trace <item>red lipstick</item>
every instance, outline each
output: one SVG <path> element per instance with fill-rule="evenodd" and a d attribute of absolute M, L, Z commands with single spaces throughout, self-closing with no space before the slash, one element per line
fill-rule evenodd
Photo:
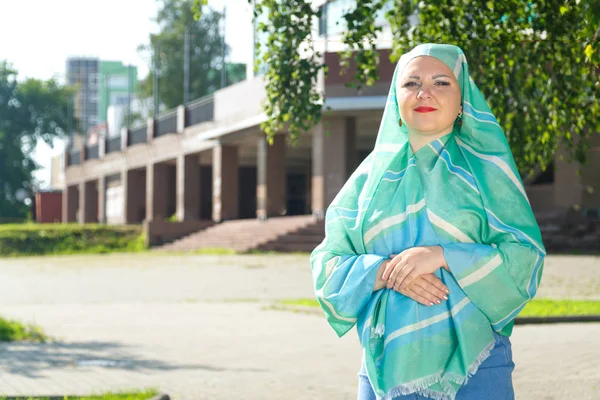
<path fill-rule="evenodd" d="M 416 112 L 425 113 L 436 111 L 436 109 L 431 107 L 425 106 L 420 106 L 414 109 Z"/>

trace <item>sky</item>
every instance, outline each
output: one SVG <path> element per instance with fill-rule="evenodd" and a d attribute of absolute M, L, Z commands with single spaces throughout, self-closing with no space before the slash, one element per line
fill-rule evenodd
<path fill-rule="evenodd" d="M 67 57 L 87 56 L 109 61 L 121 61 L 138 67 L 138 79 L 148 74 L 148 61 L 137 52 L 137 47 L 148 42 L 150 33 L 158 32 L 158 27 L 153 21 L 158 9 L 159 0 L 0 0 L 0 60 L 7 60 L 19 73 L 19 79 L 27 78 L 48 79 L 54 77 L 64 82 Z M 209 0 L 209 5 L 219 10 L 225 5 L 227 10 L 226 27 L 226 40 L 231 49 L 229 61 L 246 63 L 252 58 L 251 29 L 251 9 L 246 0 Z M 36 150 L 34 158 L 43 168 L 36 173 L 36 178 L 41 181 L 43 187 L 48 187 L 50 174 L 50 158 L 63 150 L 63 142 L 57 142 L 54 149 L 42 143 Z"/>

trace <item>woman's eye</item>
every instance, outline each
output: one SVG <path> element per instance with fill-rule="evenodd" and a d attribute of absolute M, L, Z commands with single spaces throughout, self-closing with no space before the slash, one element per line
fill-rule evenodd
<path fill-rule="evenodd" d="M 437 81 L 436 80 L 435 85 L 448 86 L 450 85 L 450 82 L 444 81 Z"/>
<path fill-rule="evenodd" d="M 404 87 L 411 87 L 418 86 L 418 83 L 413 81 L 409 82 L 408 82 L 404 84 Z"/>

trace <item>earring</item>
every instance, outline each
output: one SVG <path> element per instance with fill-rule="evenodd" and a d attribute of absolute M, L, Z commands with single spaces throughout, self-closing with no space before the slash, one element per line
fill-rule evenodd
<path fill-rule="evenodd" d="M 462 112 L 459 112 L 458 117 L 457 119 L 459 120 L 457 122 L 458 126 L 462 126 Z"/>
<path fill-rule="evenodd" d="M 403 123 L 401 119 L 399 121 L 399 126 L 402 127 Z"/>

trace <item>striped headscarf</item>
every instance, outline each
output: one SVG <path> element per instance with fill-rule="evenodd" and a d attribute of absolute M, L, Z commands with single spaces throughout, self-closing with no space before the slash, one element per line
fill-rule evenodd
<path fill-rule="evenodd" d="M 540 283 L 545 252 L 540 233 L 504 133 L 469 73 L 467 61 L 461 49 L 450 45 L 424 44 L 403 55 L 397 65 L 374 149 L 347 181 L 328 209 L 326 215 L 326 237 L 310 256 L 316 296 L 330 325 L 340 337 L 356 325 L 363 349 L 369 379 L 378 396 L 387 399 L 416 392 L 435 399 L 454 399 L 457 392 L 488 356 L 494 345 L 493 331 L 509 337 L 516 316 L 534 296 Z M 396 94 L 396 84 L 408 62 L 425 54 L 439 59 L 451 69 L 459 82 L 463 105 L 462 124 L 456 124 L 452 132 L 413 152 L 408 142 L 407 128 L 398 124 L 400 117 Z M 441 268 L 435 274 L 450 290 L 449 300 L 428 308 L 393 290 L 385 289 L 373 292 L 378 268 L 383 261 L 411 247 L 441 245 L 451 273 Z"/>

